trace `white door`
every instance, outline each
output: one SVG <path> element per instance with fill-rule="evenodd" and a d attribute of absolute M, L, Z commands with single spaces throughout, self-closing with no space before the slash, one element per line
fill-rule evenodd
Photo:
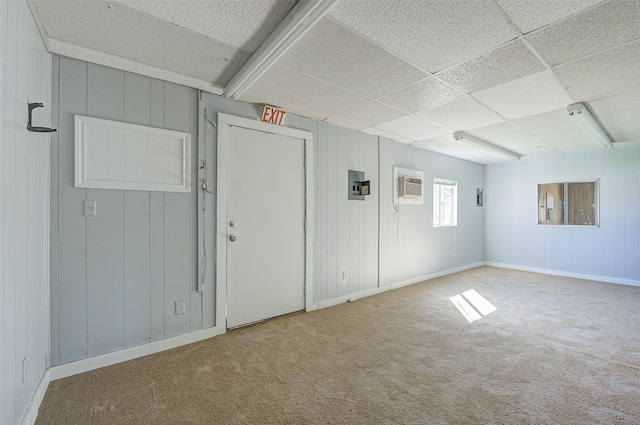
<path fill-rule="evenodd" d="M 227 328 L 232 328 L 268 318 L 304 309 L 305 305 L 305 164 L 305 140 L 238 127 L 229 127 L 228 140 L 226 236 L 227 312 Z"/>

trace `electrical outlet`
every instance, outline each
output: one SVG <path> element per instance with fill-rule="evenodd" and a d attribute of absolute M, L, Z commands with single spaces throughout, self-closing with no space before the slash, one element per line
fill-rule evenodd
<path fill-rule="evenodd" d="M 176 315 L 184 314 L 185 312 L 185 302 L 184 300 L 180 300 L 175 303 L 175 307 Z"/>
<path fill-rule="evenodd" d="M 348 280 L 348 271 L 343 271 L 342 278 L 342 284 L 346 284 Z"/>
<path fill-rule="evenodd" d="M 97 204 L 95 200 L 84 200 L 83 202 L 83 206 L 84 216 L 96 216 L 97 214 Z"/>

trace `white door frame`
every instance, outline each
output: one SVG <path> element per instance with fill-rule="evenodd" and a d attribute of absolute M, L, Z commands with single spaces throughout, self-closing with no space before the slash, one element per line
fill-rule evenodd
<path fill-rule="evenodd" d="M 222 113 L 218 113 L 217 154 L 217 182 L 216 235 L 216 325 L 222 332 L 226 332 L 227 302 L 226 296 L 227 282 L 227 178 L 229 148 L 229 129 L 233 126 L 305 140 L 305 171 L 306 175 L 305 206 L 305 220 L 306 224 L 305 241 L 305 310 L 309 309 L 313 302 L 313 236 L 314 232 L 313 213 L 314 186 L 313 155 L 313 137 L 311 132 L 275 125 Z"/>

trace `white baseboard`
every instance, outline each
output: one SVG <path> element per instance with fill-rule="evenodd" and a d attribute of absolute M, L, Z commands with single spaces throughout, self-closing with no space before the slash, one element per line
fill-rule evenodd
<path fill-rule="evenodd" d="M 399 282 L 393 283 L 390 285 L 392 289 L 397 289 L 406 286 L 425 281 L 448 275 L 468 270 L 486 265 L 484 262 L 478 262 L 450 269 L 445 270 L 422 276 Z"/>
<path fill-rule="evenodd" d="M 623 279 L 611 277 L 568 272 L 541 268 L 517 265 L 487 261 L 484 265 L 495 267 L 538 273 L 557 276 L 568 277 L 601 282 L 626 285 L 640 287 L 640 281 L 637 280 Z"/>
<path fill-rule="evenodd" d="M 220 335 L 227 331 L 223 328 L 214 327 L 154 342 L 69 363 L 53 367 L 47 371 L 47 382 L 56 380 L 145 356 L 153 354 Z M 429 280 L 439 277 L 467 270 L 485 265 L 485 263 L 475 263 L 458 267 L 403 281 L 361 291 L 317 302 L 307 306 L 306 311 L 310 311 L 333 306 L 346 302 L 352 298 L 364 298 L 394 289 Z"/>
<path fill-rule="evenodd" d="M 93 357 L 54 367 L 50 369 L 50 379 L 52 381 L 119 363 L 137 358 L 164 351 L 213 337 L 225 333 L 226 329 L 218 327 L 213 327 L 202 330 L 126 349 Z"/>
<path fill-rule="evenodd" d="M 352 298 L 363 298 L 375 295 L 380 293 L 429 280 L 451 274 L 483 266 L 485 262 L 479 262 L 450 269 L 414 278 L 377 287 L 325 300 L 316 303 L 307 308 L 307 311 L 310 311 L 334 306 L 346 302 Z"/>
<path fill-rule="evenodd" d="M 21 422 L 21 425 L 34 425 L 38 414 L 39 408 L 41 404 L 47 389 L 50 382 L 50 369 L 47 369 L 44 373 L 37 388 L 35 393 Z"/>
<path fill-rule="evenodd" d="M 333 306 L 347 302 L 350 298 L 355 298 L 355 299 L 368 297 L 374 295 L 387 291 L 390 289 L 388 285 L 385 286 L 368 289 L 345 295 L 318 302 L 318 308 L 321 309 Z"/>

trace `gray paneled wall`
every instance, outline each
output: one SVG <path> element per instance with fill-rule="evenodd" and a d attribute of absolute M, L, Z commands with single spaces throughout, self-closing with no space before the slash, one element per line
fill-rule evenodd
<path fill-rule="evenodd" d="M 51 149 L 51 256 L 51 349 L 52 365 L 62 364 L 202 329 L 204 310 L 213 311 L 212 287 L 204 295 L 196 290 L 197 245 L 197 190 L 187 193 L 173 193 L 91 189 L 77 189 L 73 187 L 73 118 L 76 114 L 192 133 L 192 183 L 196 185 L 197 161 L 197 128 L 198 92 L 193 89 L 118 70 L 61 57 L 54 56 L 53 67 L 54 125 L 60 129 Z M 83 217 L 81 202 L 85 199 L 97 201 L 97 217 Z M 175 301 L 185 300 L 186 314 L 175 315 Z"/>
<path fill-rule="evenodd" d="M 316 157 L 316 179 L 317 195 L 314 274 L 314 301 L 317 302 L 378 287 L 378 200 L 380 196 L 378 173 L 378 137 L 324 122 L 318 122 L 317 132 L 315 138 L 317 152 Z M 366 180 L 371 182 L 371 195 L 367 196 L 364 201 L 348 200 L 348 170 L 364 171 Z M 348 280 L 342 280 L 344 272 L 347 272 Z"/>
<path fill-rule="evenodd" d="M 34 421 L 34 412 L 24 419 L 42 377 L 48 367 L 49 341 L 48 296 L 49 194 L 49 145 L 51 135 L 26 131 L 28 102 L 41 102 L 46 106 L 33 111 L 33 126 L 50 126 L 51 102 L 51 55 L 47 53 L 26 1 L 0 1 L 0 423 L 10 425 Z"/>
<path fill-rule="evenodd" d="M 486 167 L 486 257 L 487 261 L 523 267 L 611 279 L 637 284 L 640 280 L 640 148 L 630 147 L 590 153 L 491 165 Z M 537 183 L 589 180 L 600 178 L 600 227 L 537 226 Z"/>
<path fill-rule="evenodd" d="M 483 262 L 483 231 L 484 209 L 476 206 L 475 198 L 476 188 L 483 188 L 484 169 L 482 165 L 397 143 L 390 140 L 381 138 L 380 143 L 380 179 L 381 183 L 380 214 L 380 285 L 389 285 L 464 266 Z M 458 181 L 458 212 L 457 227 L 433 227 L 433 182 L 434 178 Z M 393 166 L 424 171 L 424 205 L 400 205 L 397 210 L 393 200 Z"/>
<path fill-rule="evenodd" d="M 216 128 L 198 123 L 198 91 L 150 78 L 65 58 L 53 57 L 54 98 L 58 101 L 54 113 L 60 131 L 52 147 L 51 317 L 52 365 L 57 365 L 214 326 L 215 314 L 214 250 L 215 196 L 207 197 L 207 282 L 203 293 L 197 292 L 198 266 L 198 199 L 201 195 L 196 134 L 201 134 L 207 147 L 207 170 L 210 188 L 216 188 Z M 475 207 L 475 189 L 483 184 L 483 166 L 439 155 L 338 126 L 289 114 L 285 120 L 288 127 L 311 131 L 314 135 L 315 184 L 314 273 L 314 303 L 478 262 L 483 260 L 482 232 L 483 211 Z M 73 189 L 73 114 L 192 132 L 192 194 L 84 189 Z M 430 185 L 422 208 L 403 207 L 396 214 L 392 199 L 392 166 L 423 169 L 428 183 L 435 176 L 459 181 L 459 226 L 447 229 L 432 229 Z M 260 107 L 203 93 L 200 113 L 213 121 L 219 112 L 259 120 Z M 348 201 L 348 170 L 364 171 L 373 193 L 363 201 Z M 97 200 L 98 217 L 82 216 L 82 200 Z M 188 307 L 185 315 L 175 315 L 174 302 L 185 299 Z"/>

